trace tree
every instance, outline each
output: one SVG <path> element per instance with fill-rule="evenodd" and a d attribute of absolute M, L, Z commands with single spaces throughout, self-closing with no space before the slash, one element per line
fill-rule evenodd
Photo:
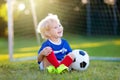
<path fill-rule="evenodd" d="M 7 7 L 5 1 L 1 2 L 0 0 L 1 4 L 0 2 L 0 37 L 4 37 L 7 36 L 7 32 L 6 34 L 7 30 Z"/>

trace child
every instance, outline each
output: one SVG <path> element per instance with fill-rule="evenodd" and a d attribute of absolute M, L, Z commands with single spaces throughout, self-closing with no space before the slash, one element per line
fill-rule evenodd
<path fill-rule="evenodd" d="M 57 15 L 50 14 L 40 22 L 37 29 L 40 33 L 43 39 L 45 39 L 45 43 L 44 41 L 41 47 L 38 52 L 38 64 L 40 65 L 40 69 L 42 70 L 46 68 L 47 68 L 48 72 L 53 73 L 61 73 L 65 70 L 68 70 L 68 68 L 74 60 L 74 54 L 72 54 L 72 50 L 69 45 L 67 41 L 66 40 L 62 38 L 63 34 L 63 28 L 57 16 Z"/>

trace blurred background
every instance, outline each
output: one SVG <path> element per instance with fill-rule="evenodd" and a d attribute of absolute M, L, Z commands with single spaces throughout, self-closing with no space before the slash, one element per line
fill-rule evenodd
<path fill-rule="evenodd" d="M 13 28 L 10 29 L 13 29 L 13 36 L 12 40 L 13 42 L 11 46 L 13 50 L 12 52 L 13 54 L 13 58 L 18 58 L 32 56 L 37 56 L 37 52 L 40 46 L 43 41 L 40 35 L 36 33 L 36 27 L 39 22 L 50 13 L 57 14 L 64 28 L 64 35 L 63 37 L 67 39 L 73 49 L 81 49 L 86 50 L 89 54 L 91 56 L 96 56 L 101 57 L 99 56 L 106 57 L 116 57 L 120 58 L 120 7 L 120 0 L 11 0 L 7 2 L 7 0 L 0 0 L 0 49 L 0 53 L 1 59 L 8 59 L 9 57 L 9 49 L 10 45 L 8 40 L 9 36 L 8 21 L 9 16 L 8 15 L 9 10 L 12 11 Z M 12 8 L 8 7 L 7 8 L 8 4 L 11 4 Z"/>

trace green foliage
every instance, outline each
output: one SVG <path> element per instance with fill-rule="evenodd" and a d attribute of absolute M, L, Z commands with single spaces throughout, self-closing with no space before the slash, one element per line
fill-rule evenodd
<path fill-rule="evenodd" d="M 5 3 L 1 5 L 0 8 L 0 18 L 1 16 L 3 20 L 6 21 L 8 20 L 7 13 L 7 7 L 6 3 Z"/>
<path fill-rule="evenodd" d="M 3 37 L 7 37 L 7 19 L 8 21 L 7 12 L 7 7 L 6 3 L 2 3 L 1 5 L 0 3 L 0 38 L 2 36 Z"/>

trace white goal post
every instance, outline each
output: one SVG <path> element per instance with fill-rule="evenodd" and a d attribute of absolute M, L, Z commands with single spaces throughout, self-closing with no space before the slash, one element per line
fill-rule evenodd
<path fill-rule="evenodd" d="M 7 0 L 7 4 L 8 16 L 8 42 L 9 54 L 9 58 L 11 62 L 13 59 L 13 38 L 14 40 L 13 36 L 14 38 L 13 31 L 14 33 L 13 28 L 13 13 L 12 9 L 13 11 L 12 6 L 12 0 Z"/>
<path fill-rule="evenodd" d="M 13 59 L 14 49 L 14 24 L 13 20 L 14 22 L 13 15 L 13 1 L 16 1 L 14 0 L 7 0 L 7 4 L 8 18 L 8 43 L 9 53 L 9 57 L 10 61 L 13 61 L 14 57 Z M 34 1 L 32 0 L 30 0 L 30 3 L 33 20 L 34 26 L 35 31 L 38 44 L 39 46 L 40 42 L 40 37 L 37 33 L 36 29 L 37 25 L 37 18 L 35 10 Z"/>

